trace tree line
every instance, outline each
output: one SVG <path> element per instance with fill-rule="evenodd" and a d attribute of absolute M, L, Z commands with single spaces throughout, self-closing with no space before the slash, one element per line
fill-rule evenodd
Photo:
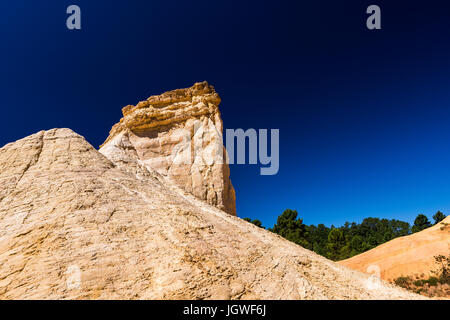
<path fill-rule="evenodd" d="M 419 214 L 415 220 L 413 226 L 406 222 L 394 219 L 390 220 L 370 217 L 364 219 L 361 223 L 347 222 L 341 227 L 332 226 L 328 227 L 323 224 L 313 225 L 305 225 L 300 217 L 299 219 L 297 210 L 286 209 L 282 214 L 278 216 L 276 224 L 268 230 L 277 234 L 303 247 L 313 251 L 334 261 L 346 259 L 371 249 L 379 245 L 398 237 L 404 236 L 421 231 L 433 225 L 429 220 L 425 214 Z M 443 220 L 447 217 L 439 210 L 433 217 L 435 225 Z M 259 227 L 264 228 L 260 220 L 256 219 L 245 218 L 243 219 Z"/>

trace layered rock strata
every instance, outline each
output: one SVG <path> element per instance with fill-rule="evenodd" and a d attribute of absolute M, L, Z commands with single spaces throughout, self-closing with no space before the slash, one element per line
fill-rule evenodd
<path fill-rule="evenodd" d="M 191 88 L 173 90 L 160 95 L 152 96 L 146 100 L 139 102 L 136 106 L 130 105 L 123 108 L 123 118 L 113 126 L 107 139 L 101 147 L 100 152 L 110 159 L 116 162 L 125 155 L 140 161 L 144 165 L 156 171 L 198 198 L 231 214 L 236 216 L 235 192 L 230 179 L 230 170 L 226 160 L 226 152 L 222 140 L 223 126 L 219 109 L 221 99 L 212 86 L 205 82 L 194 84 Z"/>

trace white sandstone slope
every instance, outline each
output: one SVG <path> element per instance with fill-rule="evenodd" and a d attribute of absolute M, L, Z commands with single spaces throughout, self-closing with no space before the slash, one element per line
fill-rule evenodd
<path fill-rule="evenodd" d="M 414 299 L 420 297 L 397 287 L 352 270 L 321 257 L 270 232 L 259 228 L 202 201 L 125 152 L 115 154 L 112 162 L 95 149 L 82 137 L 68 129 L 55 129 L 40 132 L 0 148 L 0 299 Z"/>

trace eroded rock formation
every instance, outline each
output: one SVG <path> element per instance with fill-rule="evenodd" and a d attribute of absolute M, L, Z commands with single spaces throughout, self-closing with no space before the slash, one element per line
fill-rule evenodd
<path fill-rule="evenodd" d="M 124 157 L 136 159 L 144 165 L 155 170 L 198 198 L 231 214 L 236 215 L 235 198 L 235 192 L 231 183 L 229 167 L 225 160 L 226 154 L 222 139 L 223 127 L 219 109 L 220 97 L 207 82 L 195 83 L 191 88 L 175 90 L 151 97 L 135 106 L 130 105 L 123 108 L 123 117 L 120 122 L 114 125 L 109 136 L 101 147 L 99 151 L 115 162 Z"/>
<path fill-rule="evenodd" d="M 55 129 L 40 132 L 0 148 L 0 299 L 327 299 L 412 299 L 420 297 L 397 287 L 337 264 L 280 237 L 229 214 L 191 195 L 134 157 L 136 152 L 123 138 L 115 163 L 107 159 L 80 136 L 69 129 Z"/>

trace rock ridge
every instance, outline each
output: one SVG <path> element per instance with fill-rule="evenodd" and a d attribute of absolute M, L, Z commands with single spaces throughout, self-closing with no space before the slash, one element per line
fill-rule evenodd
<path fill-rule="evenodd" d="M 53 129 L 35 134 L 0 148 L 0 299 L 420 299 L 421 297 L 370 276 L 339 265 L 274 234 L 227 213 L 191 194 L 132 155 L 137 151 L 121 140 L 124 145 L 109 159 L 96 150 L 82 137 L 69 129 Z"/>

